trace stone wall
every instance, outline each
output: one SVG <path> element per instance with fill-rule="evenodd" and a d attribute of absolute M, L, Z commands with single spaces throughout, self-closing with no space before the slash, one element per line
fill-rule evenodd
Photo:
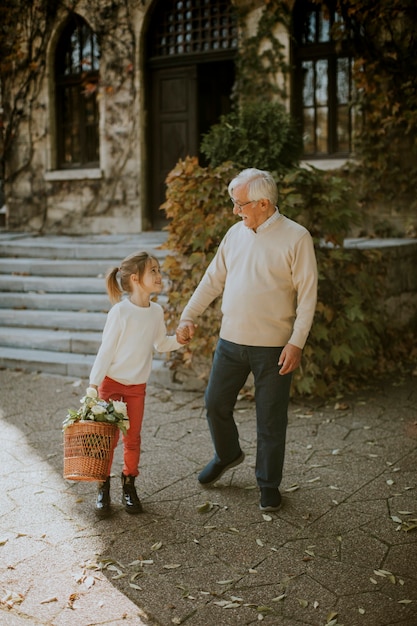
<path fill-rule="evenodd" d="M 417 239 L 374 239 L 360 238 L 346 240 L 345 247 L 361 250 L 370 249 L 377 249 L 381 252 L 385 278 L 384 282 L 385 290 L 380 302 L 375 304 L 383 311 L 385 317 L 389 319 L 391 329 L 397 327 L 399 331 L 404 330 L 417 332 Z"/>
<path fill-rule="evenodd" d="M 140 232 L 147 227 L 142 191 L 141 166 L 143 159 L 143 120 L 140 113 L 141 90 L 139 76 L 138 33 L 143 22 L 145 7 L 140 3 L 117 3 L 98 0 L 76 2 L 76 10 L 99 36 L 101 44 L 100 77 L 98 97 L 100 116 L 100 169 L 57 170 L 55 157 L 56 129 L 54 105 L 54 52 L 61 28 L 68 13 L 65 8 L 60 9 L 51 32 L 43 34 L 48 40 L 45 52 L 45 63 L 29 84 L 29 97 L 21 103 L 20 122 L 6 166 L 7 227 L 11 230 L 21 230 L 60 234 L 76 234 L 114 232 Z M 22 73 L 6 86 L 10 114 L 22 84 L 29 79 Z"/>

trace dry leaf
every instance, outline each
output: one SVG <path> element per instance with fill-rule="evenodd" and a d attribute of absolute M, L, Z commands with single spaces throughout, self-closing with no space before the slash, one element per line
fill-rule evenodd
<path fill-rule="evenodd" d="M 55 597 L 45 600 L 41 601 L 40 604 L 46 604 L 58 601 L 57 597 Z"/>
<path fill-rule="evenodd" d="M 284 593 L 279 596 L 272 599 L 273 602 L 278 602 L 284 600 L 286 598 L 286 594 Z"/>
<path fill-rule="evenodd" d="M 405 599 L 403 600 L 398 601 L 398 603 L 404 604 L 408 604 L 412 603 L 412 600 Z"/>
<path fill-rule="evenodd" d="M 136 584 L 131 582 L 129 582 L 129 586 L 134 589 L 137 590 L 142 590 L 142 588 Z"/>
<path fill-rule="evenodd" d="M 222 585 L 226 585 L 234 582 L 234 580 L 232 579 L 228 579 L 230 580 L 225 580 L 217 581 L 217 584 Z"/>
<path fill-rule="evenodd" d="M 214 506 L 212 502 L 208 501 L 207 500 L 204 504 L 197 506 L 197 508 L 198 512 L 202 513 L 209 512 L 213 507 Z"/>
<path fill-rule="evenodd" d="M 295 484 L 290 487 L 284 490 L 284 491 L 288 493 L 293 492 L 301 488 L 300 487 L 298 484 Z"/>

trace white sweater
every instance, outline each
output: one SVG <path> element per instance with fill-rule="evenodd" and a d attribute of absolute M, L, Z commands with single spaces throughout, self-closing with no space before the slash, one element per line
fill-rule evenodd
<path fill-rule="evenodd" d="M 290 343 L 303 349 L 313 321 L 317 297 L 317 267 L 312 237 L 304 227 L 280 214 L 276 214 L 255 232 L 239 222 L 231 227 L 220 244 L 217 252 L 184 310 L 181 319 L 196 320 L 216 297 L 223 293 L 220 338 L 242 345 L 278 347 Z"/>
<path fill-rule="evenodd" d="M 146 383 L 151 373 L 153 348 L 162 353 L 178 349 L 181 345 L 177 341 L 175 336 L 167 336 L 163 310 L 159 304 L 151 302 L 149 307 L 139 307 L 132 303 L 127 298 L 112 306 L 108 314 L 103 332 L 102 341 L 90 374 L 90 384 L 99 385 L 106 376 L 125 385 L 129 385 Z"/>

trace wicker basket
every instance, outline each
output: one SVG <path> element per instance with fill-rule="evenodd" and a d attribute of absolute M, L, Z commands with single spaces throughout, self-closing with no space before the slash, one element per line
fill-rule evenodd
<path fill-rule="evenodd" d="M 70 425 L 64 430 L 64 478 L 71 480 L 84 481 L 104 481 L 109 476 L 111 456 L 117 431 L 117 426 L 108 423 L 89 421 L 80 421 Z"/>

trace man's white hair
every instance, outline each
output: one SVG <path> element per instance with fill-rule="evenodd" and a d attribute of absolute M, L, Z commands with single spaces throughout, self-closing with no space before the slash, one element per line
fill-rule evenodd
<path fill-rule="evenodd" d="M 278 190 L 276 182 L 270 172 L 253 168 L 248 168 L 243 170 L 229 183 L 228 188 L 229 194 L 232 198 L 234 189 L 241 186 L 246 186 L 247 192 L 248 200 L 254 201 L 262 199 L 268 199 L 275 207 L 278 202 Z"/>

